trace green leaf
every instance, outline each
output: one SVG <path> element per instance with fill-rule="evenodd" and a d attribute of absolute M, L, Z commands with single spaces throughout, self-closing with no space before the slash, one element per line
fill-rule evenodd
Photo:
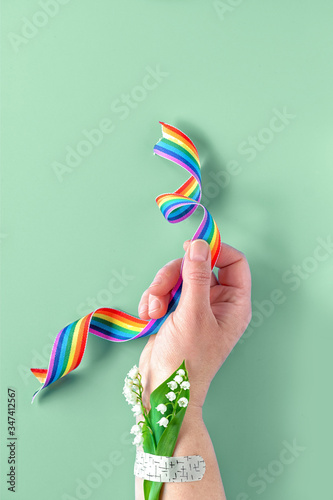
<path fill-rule="evenodd" d="M 156 454 L 156 449 L 155 445 L 154 438 L 150 430 L 147 426 L 147 424 L 143 424 L 143 448 L 146 453 L 155 454 Z M 152 486 L 152 482 L 147 480 L 144 480 L 143 485 L 144 492 L 144 496 L 145 500 L 148 500 L 149 498 L 150 491 Z"/>
<path fill-rule="evenodd" d="M 174 416 L 170 419 L 167 427 L 159 426 L 158 421 L 162 418 L 162 414 L 155 409 L 161 403 L 166 404 L 168 409 L 164 416 L 168 416 L 172 412 L 174 405 L 166 399 L 166 395 L 170 390 L 167 383 L 174 379 L 179 369 L 183 369 L 186 373 L 186 381 L 188 376 L 184 360 L 178 369 L 158 387 L 153 391 L 150 397 L 151 410 L 147 416 L 153 431 L 154 437 L 146 431 L 144 434 L 144 441 L 143 448 L 145 452 L 161 456 L 172 456 L 183 420 L 187 408 L 181 407 L 177 403 Z M 163 483 L 144 480 L 143 488 L 145 500 L 158 500 Z M 190 390 L 182 390 L 179 397 L 185 397 L 189 400 L 190 394 Z"/>
<path fill-rule="evenodd" d="M 157 423 L 162 417 L 161 413 L 156 410 L 156 408 L 160 403 L 166 404 L 168 409 L 165 416 L 172 411 L 173 404 L 166 399 L 166 394 L 171 391 L 167 384 L 167 383 L 173 380 L 176 375 L 178 370 L 181 369 L 185 370 L 187 374 L 184 360 L 181 365 L 176 369 L 174 373 L 152 392 L 150 398 L 151 409 L 149 413 L 149 417 L 154 433 L 155 441 L 157 445 L 162 435 L 165 431 L 165 428 L 161 426 Z M 182 396 L 189 398 L 189 390 L 183 391 L 182 392 Z M 182 408 L 178 407 L 176 410 L 176 413 Z"/>
<path fill-rule="evenodd" d="M 159 498 L 160 491 L 163 485 L 163 483 L 159 482 L 145 481 L 149 483 L 150 483 L 151 487 L 149 493 L 149 497 L 148 495 L 147 500 L 158 500 Z M 146 496 L 145 499 L 146 500 Z"/>
<path fill-rule="evenodd" d="M 156 448 L 153 435 L 152 434 L 150 430 L 145 423 L 142 428 L 143 434 L 143 448 L 146 453 L 155 454 L 156 454 Z"/>
<path fill-rule="evenodd" d="M 173 453 L 179 433 L 186 410 L 186 408 L 181 408 L 176 414 L 174 418 L 172 419 L 163 433 L 159 442 L 158 443 L 155 455 L 162 456 L 171 457 Z"/>
<path fill-rule="evenodd" d="M 161 456 L 172 456 L 173 451 L 175 447 L 179 432 L 186 410 L 186 408 L 181 408 L 179 412 L 176 415 L 170 422 L 168 426 L 163 433 L 161 438 L 157 446 L 156 455 Z M 145 484 L 144 486 L 145 500 L 158 500 L 161 488 L 164 483 L 148 481 L 143 481 L 148 483 L 145 491 Z"/>
<path fill-rule="evenodd" d="M 145 500 L 149 500 L 150 494 L 152 487 L 153 483 L 152 481 L 144 480 L 143 484 L 144 494 L 144 498 Z M 158 500 L 158 497 L 157 498 Z"/>

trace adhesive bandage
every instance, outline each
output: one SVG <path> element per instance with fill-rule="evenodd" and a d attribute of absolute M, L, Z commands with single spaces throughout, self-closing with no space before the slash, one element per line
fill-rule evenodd
<path fill-rule="evenodd" d="M 158 482 L 187 482 L 200 481 L 203 477 L 205 472 L 206 466 L 204 459 L 199 455 L 192 456 L 174 457 L 157 456 L 147 453 L 141 451 L 137 451 L 135 464 L 134 467 L 134 476 L 151 481 Z"/>

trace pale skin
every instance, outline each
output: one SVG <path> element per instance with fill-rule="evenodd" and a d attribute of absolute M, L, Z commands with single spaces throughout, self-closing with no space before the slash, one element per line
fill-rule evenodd
<path fill-rule="evenodd" d="M 206 463 L 206 471 L 202 481 L 183 483 L 165 483 L 162 488 L 160 500 L 201 500 L 205 498 L 212 500 L 226 500 L 219 468 L 212 443 L 202 417 L 202 408 L 211 382 L 214 377 L 245 330 L 251 318 L 251 275 L 247 261 L 243 253 L 224 243 L 216 265 L 218 269 L 217 279 L 210 269 L 211 257 L 209 245 L 203 239 L 192 242 L 184 242 L 185 255 L 182 273 L 183 285 L 180 301 L 176 309 L 167 319 L 157 334 L 150 337 L 141 355 L 139 365 L 144 389 L 143 400 L 145 407 L 149 408 L 149 397 L 151 392 L 170 376 L 185 359 L 190 381 L 190 400 L 175 448 L 173 456 L 201 455 Z M 160 318 L 166 313 L 171 291 L 179 277 L 182 259 L 177 259 L 167 264 L 158 271 L 152 283 L 142 296 L 139 305 L 139 317 L 146 320 Z M 136 478 L 135 500 L 143 500 L 143 480 Z"/>

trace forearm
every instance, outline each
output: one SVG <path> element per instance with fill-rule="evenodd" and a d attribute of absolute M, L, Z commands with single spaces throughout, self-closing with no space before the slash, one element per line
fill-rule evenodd
<path fill-rule="evenodd" d="M 194 408 L 189 405 L 184 418 L 173 455 L 174 456 L 201 455 L 206 462 L 206 470 L 203 479 L 200 481 L 184 483 L 165 483 L 161 491 L 160 500 L 201 500 L 205 498 L 212 500 L 226 500 L 219 469 L 212 442 L 202 418 L 202 413 L 201 409 Z M 143 500 L 143 480 L 136 478 L 136 500 Z"/>

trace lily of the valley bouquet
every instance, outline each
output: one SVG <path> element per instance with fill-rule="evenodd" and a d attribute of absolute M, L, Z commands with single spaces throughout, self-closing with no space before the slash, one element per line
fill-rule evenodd
<path fill-rule="evenodd" d="M 135 417 L 143 417 L 140 421 L 132 427 L 131 432 L 135 436 L 133 444 L 139 447 L 143 447 L 144 452 L 154 455 L 168 457 L 172 456 L 189 400 L 190 392 L 190 384 L 188 380 L 188 373 L 185 366 L 185 360 L 181 365 L 173 374 L 151 393 L 150 398 L 150 405 L 151 407 L 149 411 L 144 407 L 142 400 L 143 388 L 141 375 L 138 368 L 135 366 L 130 370 L 126 377 L 123 392 L 127 402 L 132 406 L 132 410 Z M 144 480 L 144 496 L 145 500 L 158 500 L 163 483 Z"/>

